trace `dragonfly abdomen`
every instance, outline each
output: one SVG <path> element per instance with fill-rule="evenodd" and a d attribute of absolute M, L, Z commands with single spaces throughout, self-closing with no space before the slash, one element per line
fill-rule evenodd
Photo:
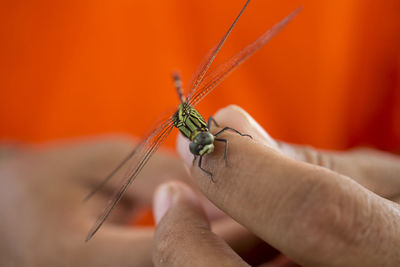
<path fill-rule="evenodd" d="M 204 119 L 198 111 L 192 107 L 185 103 L 179 105 L 177 112 L 173 115 L 174 126 L 179 129 L 182 134 L 190 140 L 192 141 L 197 134 L 201 132 L 208 132 L 209 130 L 206 123 Z"/>

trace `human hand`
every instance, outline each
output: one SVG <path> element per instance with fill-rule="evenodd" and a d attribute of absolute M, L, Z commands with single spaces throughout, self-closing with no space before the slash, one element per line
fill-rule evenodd
<path fill-rule="evenodd" d="M 263 240 L 280 251 L 294 262 L 303 266 L 400 266 L 400 211 L 398 203 L 400 194 L 400 160 L 396 156 L 372 150 L 352 150 L 348 152 L 331 152 L 277 142 L 271 138 L 242 110 L 236 107 L 230 107 L 219 112 L 214 118 L 222 125 L 228 125 L 240 131 L 251 135 L 254 140 L 229 133 L 224 134 L 229 141 L 228 164 L 225 168 L 223 157 L 223 147 L 217 145 L 216 151 L 204 158 L 203 167 L 213 173 L 216 182 L 212 183 L 209 177 L 196 166 L 191 168 L 193 179 L 207 198 L 222 210 Z M 158 221 L 153 250 L 153 260 L 156 266 L 178 266 L 182 263 L 188 263 L 192 266 L 245 266 L 246 264 L 221 238 L 212 232 L 195 195 L 189 189 L 178 184 L 169 183 L 160 187 L 156 194 L 154 208 Z M 191 165 L 192 157 L 188 151 L 188 142 L 181 136 L 178 142 L 178 149 L 185 162 Z M 272 266 L 287 266 L 288 262 L 284 261 Z"/>
<path fill-rule="evenodd" d="M 125 138 L 101 138 L 83 141 L 49 144 L 36 147 L 5 147 L 0 150 L 0 213 L 2 218 L 0 222 L 0 266 L 151 266 L 151 245 L 153 234 L 153 228 L 135 227 L 127 225 L 134 215 L 144 207 L 150 207 L 154 187 L 167 177 L 186 177 L 187 173 L 180 161 L 167 153 L 157 153 L 143 170 L 139 178 L 118 205 L 107 222 L 91 241 L 85 244 L 84 240 L 90 228 L 111 194 L 119 183 L 114 178 L 86 204 L 81 200 L 133 149 L 135 143 Z"/>

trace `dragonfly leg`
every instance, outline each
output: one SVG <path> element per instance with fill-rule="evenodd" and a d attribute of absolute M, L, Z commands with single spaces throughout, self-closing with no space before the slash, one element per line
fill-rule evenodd
<path fill-rule="evenodd" d="M 197 158 L 196 154 L 193 159 L 192 163 L 193 167 Z"/>
<path fill-rule="evenodd" d="M 202 162 L 203 156 L 200 156 L 198 163 L 198 167 L 204 172 L 208 175 L 210 176 L 212 182 L 215 183 L 215 179 L 214 181 L 212 173 L 208 171 L 201 166 L 202 164 Z"/>
<path fill-rule="evenodd" d="M 216 138 L 213 140 L 218 141 L 225 142 L 224 158 L 225 162 L 225 166 L 227 166 L 227 160 L 228 144 L 228 140 L 226 139 Z"/>
<path fill-rule="evenodd" d="M 251 138 L 252 140 L 252 136 L 251 136 L 247 134 L 243 134 L 241 133 L 237 130 L 230 127 L 224 127 L 224 128 L 215 134 L 214 136 L 217 136 L 222 133 L 228 130 L 232 131 L 242 136 L 246 136 Z"/>
<path fill-rule="evenodd" d="M 208 120 L 207 126 L 209 130 L 211 126 L 211 124 L 213 121 L 214 123 L 218 128 L 219 126 L 219 125 L 214 118 L 215 117 L 210 116 Z"/>
<path fill-rule="evenodd" d="M 181 102 L 182 104 L 185 101 L 184 98 L 183 94 L 182 83 L 180 75 L 178 72 L 175 72 L 171 75 L 173 76 L 174 84 L 177 90 L 178 95 Z"/>

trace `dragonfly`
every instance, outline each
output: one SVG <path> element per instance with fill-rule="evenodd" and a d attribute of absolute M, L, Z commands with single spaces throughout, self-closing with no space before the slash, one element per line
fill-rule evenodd
<path fill-rule="evenodd" d="M 91 191 L 85 199 L 89 198 L 108 182 L 124 165 L 130 162 L 129 169 L 125 174 L 121 185 L 118 190 L 108 203 L 89 232 L 85 240 L 87 242 L 94 236 L 106 220 L 129 187 L 150 159 L 170 134 L 174 128 L 178 128 L 183 135 L 191 141 L 189 148 L 190 152 L 194 155 L 194 162 L 199 155 L 198 167 L 204 172 L 210 176 L 213 182 L 212 173 L 202 167 L 202 160 L 204 156 L 214 151 L 214 141 L 225 142 L 225 149 L 224 158 L 226 159 L 228 140 L 217 137 L 226 130 L 231 130 L 243 136 L 249 136 L 229 127 L 224 128 L 215 134 L 210 133 L 211 122 L 219 126 L 211 116 L 207 124 L 203 117 L 194 107 L 208 94 L 215 88 L 234 70 L 258 50 L 287 25 L 297 14 L 302 9 L 300 7 L 266 31 L 259 37 L 236 54 L 210 71 L 209 68 L 251 0 L 247 0 L 239 13 L 227 31 L 217 45 L 212 48 L 204 58 L 194 73 L 189 84 L 190 89 L 185 95 L 183 92 L 181 79 L 178 73 L 173 74 L 174 83 L 179 97 L 180 103 L 177 109 L 165 119 L 158 123 L 155 128 L 98 186 Z"/>

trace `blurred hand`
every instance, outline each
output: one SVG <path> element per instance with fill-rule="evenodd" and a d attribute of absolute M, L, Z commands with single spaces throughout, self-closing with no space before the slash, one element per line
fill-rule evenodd
<path fill-rule="evenodd" d="M 393 155 L 372 150 L 352 150 L 348 152 L 332 152 L 316 150 L 309 147 L 295 146 L 275 141 L 246 113 L 235 105 L 220 111 L 215 117 L 219 125 L 230 126 L 240 131 L 252 135 L 252 139 L 228 132 L 222 135 L 229 141 L 228 162 L 226 167 L 223 157 L 224 146 L 218 144 L 215 153 L 205 156 L 202 166 L 213 174 L 216 182 L 212 183 L 209 176 L 197 167 L 197 162 L 191 169 L 192 178 L 208 199 L 242 225 L 292 260 L 282 257 L 264 266 L 291 266 L 294 262 L 303 266 L 400 266 L 400 209 L 397 203 L 400 199 L 400 159 Z M 153 260 L 156 266 L 247 266 L 246 262 L 233 251 L 222 238 L 211 231 L 209 224 L 195 193 L 180 183 L 169 182 L 160 186 L 155 195 L 154 209 L 157 225 L 153 249 Z M 178 149 L 185 162 L 191 166 L 193 157 L 188 151 L 188 141 L 181 136 L 178 139 Z"/>
<path fill-rule="evenodd" d="M 85 244 L 84 239 L 108 199 L 119 184 L 115 178 L 87 203 L 81 201 L 135 146 L 130 140 L 120 139 L 102 139 L 72 143 L 48 144 L 40 147 L 18 148 L 5 147 L 0 154 L 0 217 L 0 266 L 151 266 L 151 245 L 153 234 L 153 228 L 134 227 L 127 225 L 134 215 L 144 207 L 151 205 L 151 198 L 155 185 L 169 177 L 187 177 L 187 172 L 180 161 L 167 153 L 159 153 L 154 156 L 135 182 L 134 186 L 127 193 L 105 225 L 100 230 L 93 239 Z"/>

